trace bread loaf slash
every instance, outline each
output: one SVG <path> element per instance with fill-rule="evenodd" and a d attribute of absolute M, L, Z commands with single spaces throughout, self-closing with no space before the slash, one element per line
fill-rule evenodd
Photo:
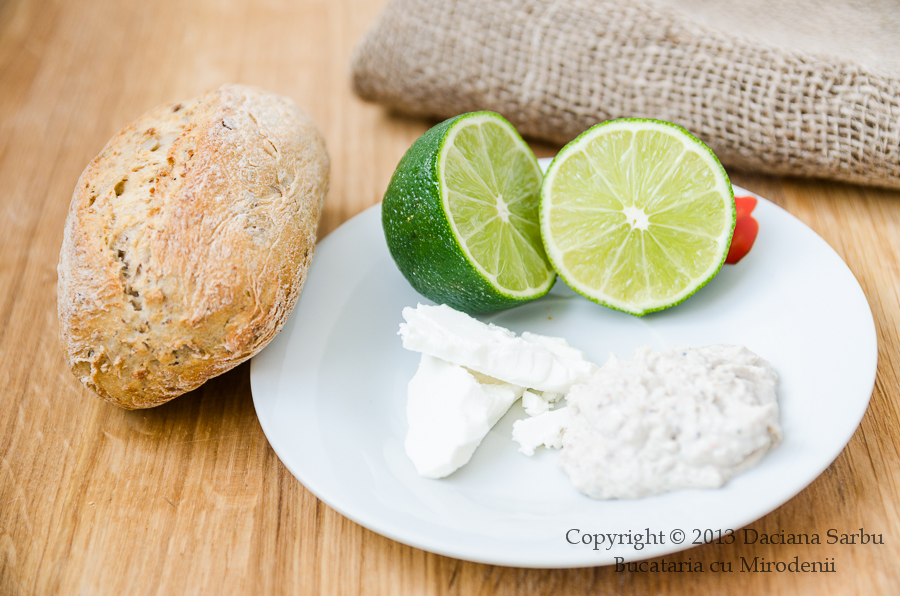
<path fill-rule="evenodd" d="M 67 217 L 58 270 L 58 310 L 61 340 L 72 373 L 100 397 L 127 409 L 153 407 L 191 390 L 253 356 L 277 334 L 297 300 L 313 256 L 319 212 L 327 190 L 329 163 L 323 138 L 311 118 L 289 99 L 250 86 L 226 85 L 197 99 L 156 107 L 116 134 L 80 176 Z"/>

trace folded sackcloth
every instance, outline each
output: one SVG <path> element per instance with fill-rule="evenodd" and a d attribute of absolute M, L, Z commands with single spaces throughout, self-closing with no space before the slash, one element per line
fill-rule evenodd
<path fill-rule="evenodd" d="M 779 174 L 821 177 L 900 189 L 900 5 L 894 0 L 851 1 L 759 0 L 749 4 L 740 0 L 392 0 L 356 49 L 351 65 L 356 94 L 400 112 L 441 118 L 487 108 L 504 114 L 524 135 L 562 144 L 597 122 L 619 117 L 648 117 L 677 122 L 709 144 L 726 166 Z"/>

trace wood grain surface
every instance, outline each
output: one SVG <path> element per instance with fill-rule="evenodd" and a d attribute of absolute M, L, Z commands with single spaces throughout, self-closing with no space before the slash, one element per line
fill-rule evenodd
<path fill-rule="evenodd" d="M 66 211 L 78 175 L 114 132 L 156 104 L 190 97 L 229 81 L 256 84 L 291 97 L 311 112 L 325 133 L 332 161 L 332 185 L 321 222 L 320 237 L 380 198 L 398 159 L 429 123 L 393 116 L 354 97 L 349 89 L 348 54 L 383 5 L 383 0 L 109 0 L 0 0 L 0 594 L 593 594 L 900 594 L 900 422 L 900 287 L 900 193 L 825 182 L 775 178 L 732 171 L 734 182 L 771 199 L 812 227 L 840 254 L 860 281 L 873 310 L 879 336 L 879 372 L 869 411 L 846 449 L 818 480 L 791 501 L 750 526 L 760 532 L 867 532 L 883 535 L 883 546 L 705 545 L 665 559 L 709 563 L 764 556 L 765 560 L 834 560 L 835 574 L 745 573 L 618 573 L 611 567 L 564 570 L 532 570 L 487 566 L 434 555 L 391 541 L 352 523 L 317 500 L 280 463 L 259 427 L 252 404 L 247 364 L 162 407 L 127 412 L 94 398 L 67 370 L 58 342 L 55 302 L 56 267 Z M 538 155 L 552 155 L 556 148 L 536 145 Z"/>

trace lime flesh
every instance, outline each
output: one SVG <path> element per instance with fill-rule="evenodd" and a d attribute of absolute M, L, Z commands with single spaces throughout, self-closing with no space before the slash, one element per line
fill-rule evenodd
<path fill-rule="evenodd" d="M 542 246 L 538 218 L 539 192 L 542 176 L 530 150 L 490 114 L 467 120 L 466 126 L 454 129 L 446 140 L 441 167 L 445 192 L 445 207 L 451 216 L 451 222 L 464 250 L 478 269 L 500 289 L 511 295 L 529 295 L 546 284 L 552 273 Z"/>
<path fill-rule="evenodd" d="M 727 254 L 735 222 L 733 193 L 726 172 L 709 148 L 682 128 L 666 122 L 637 119 L 622 119 L 599 124 L 582 134 L 559 153 L 548 170 L 541 191 L 541 227 L 546 252 L 558 273 L 573 289 L 598 303 L 639 316 L 681 303 L 716 275 Z"/>

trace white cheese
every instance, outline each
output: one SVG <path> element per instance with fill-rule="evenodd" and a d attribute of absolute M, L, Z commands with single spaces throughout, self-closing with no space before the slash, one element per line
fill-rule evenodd
<path fill-rule="evenodd" d="M 520 338 L 507 329 L 491 324 L 485 324 L 445 305 L 431 306 L 419 304 L 417 308 L 404 307 L 403 314 L 406 323 L 400 325 L 399 334 L 402 338 L 404 348 L 430 355 L 517 386 L 558 393 L 566 393 L 573 384 L 586 382 L 597 369 L 596 365 L 588 361 L 583 352 L 572 347 L 563 339 L 543 336 L 525 332 Z"/>
<path fill-rule="evenodd" d="M 550 403 L 544 400 L 540 394 L 527 390 L 523 393 L 522 400 L 522 405 L 526 413 L 530 416 L 538 416 L 550 410 Z"/>
<path fill-rule="evenodd" d="M 542 445 L 548 448 L 560 448 L 562 444 L 562 439 L 569 421 L 569 408 L 563 407 L 556 410 L 548 411 L 536 416 L 514 422 L 512 434 L 512 439 L 520 444 L 519 451 L 528 456 L 533 456 L 536 448 Z"/>
<path fill-rule="evenodd" d="M 561 394 L 550 392 L 538 392 L 527 390 L 523 393 L 522 400 L 522 405 L 526 413 L 530 416 L 538 416 L 549 411 L 551 407 L 559 398 Z"/>
<path fill-rule="evenodd" d="M 586 384 L 574 386 L 567 396 L 571 418 L 563 438 L 563 449 L 557 463 L 567 472 L 575 488 L 593 498 L 637 498 L 685 488 L 718 488 L 731 478 L 758 463 L 767 451 L 780 443 L 779 411 L 775 391 L 777 376 L 769 364 L 743 346 L 714 345 L 696 349 L 678 348 L 654 354 L 647 347 L 636 350 L 630 362 L 612 357 Z"/>
<path fill-rule="evenodd" d="M 478 379 L 468 370 L 423 353 L 417 372 L 408 385 L 407 415 L 409 426 L 404 448 L 420 475 L 431 478 L 445 477 L 467 463 L 484 437 L 509 408 L 524 393 L 522 388 L 479 375 Z"/>
<path fill-rule="evenodd" d="M 556 403 L 563 395 L 559 393 L 549 392 L 550 391 L 545 391 L 541 393 L 542 399 L 551 404 Z"/>

